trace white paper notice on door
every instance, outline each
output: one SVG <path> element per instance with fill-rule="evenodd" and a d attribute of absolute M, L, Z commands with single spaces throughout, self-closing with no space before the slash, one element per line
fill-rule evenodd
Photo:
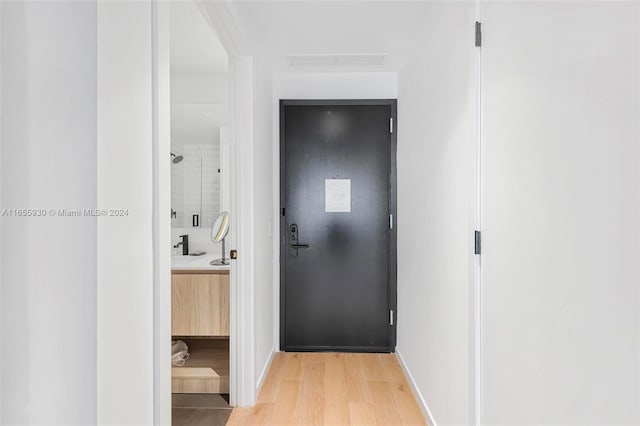
<path fill-rule="evenodd" d="M 351 212 L 351 192 L 350 188 L 351 184 L 351 179 L 325 179 L 325 212 Z"/>

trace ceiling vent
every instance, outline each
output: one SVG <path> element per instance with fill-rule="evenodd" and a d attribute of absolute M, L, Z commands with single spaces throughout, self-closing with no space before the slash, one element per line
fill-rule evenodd
<path fill-rule="evenodd" d="M 298 55 L 287 55 L 286 58 L 290 67 L 330 66 L 382 66 L 385 58 L 388 54 L 302 54 Z"/>

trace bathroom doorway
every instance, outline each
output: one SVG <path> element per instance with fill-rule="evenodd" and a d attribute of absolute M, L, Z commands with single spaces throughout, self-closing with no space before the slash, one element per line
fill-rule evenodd
<path fill-rule="evenodd" d="M 201 424 L 224 425 L 230 414 L 230 281 L 231 267 L 229 259 L 228 230 L 235 226 L 230 210 L 231 175 L 229 117 L 229 62 L 227 53 L 215 31 L 209 24 L 194 1 L 180 1 L 169 4 L 170 44 L 170 90 L 171 250 L 171 414 L 173 425 Z"/>
<path fill-rule="evenodd" d="M 247 68 L 251 64 L 242 60 L 240 48 L 227 40 L 231 30 L 218 31 L 212 16 L 219 18 L 225 13 L 225 4 L 176 1 L 154 3 L 153 59 L 154 67 L 154 154 L 156 169 L 154 173 L 154 236 L 154 310 L 155 314 L 154 357 L 154 412 L 159 423 L 179 425 L 193 422 L 196 414 L 209 424 L 224 424 L 232 406 L 251 403 L 253 396 L 251 362 L 252 322 L 247 318 L 250 283 L 244 283 L 243 276 L 250 276 L 250 262 L 243 262 L 242 256 L 230 261 L 232 250 L 241 253 L 250 241 L 250 234 L 238 232 L 251 217 L 243 206 L 243 165 L 238 161 L 249 140 L 249 133 L 235 125 L 251 109 L 247 98 L 242 97 L 244 87 L 251 84 Z M 224 239 L 225 253 L 215 220 L 222 212 L 226 212 L 227 233 Z"/>

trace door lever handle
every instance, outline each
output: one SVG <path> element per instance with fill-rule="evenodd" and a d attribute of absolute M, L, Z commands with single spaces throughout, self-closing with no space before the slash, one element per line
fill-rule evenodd
<path fill-rule="evenodd" d="M 298 225 L 296 224 L 291 224 L 290 229 L 290 234 L 291 242 L 290 247 L 294 250 L 293 252 L 293 256 L 296 257 L 298 256 L 298 249 L 307 248 L 310 246 L 307 244 L 298 244 Z"/>
<path fill-rule="evenodd" d="M 291 247 L 296 249 L 303 248 L 309 248 L 309 244 L 291 244 Z"/>

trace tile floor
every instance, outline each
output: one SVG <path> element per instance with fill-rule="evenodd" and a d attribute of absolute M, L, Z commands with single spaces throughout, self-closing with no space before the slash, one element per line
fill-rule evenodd
<path fill-rule="evenodd" d="M 208 394 L 172 394 L 172 426 L 222 426 L 226 424 L 232 410 L 228 403 L 228 395 Z"/>

